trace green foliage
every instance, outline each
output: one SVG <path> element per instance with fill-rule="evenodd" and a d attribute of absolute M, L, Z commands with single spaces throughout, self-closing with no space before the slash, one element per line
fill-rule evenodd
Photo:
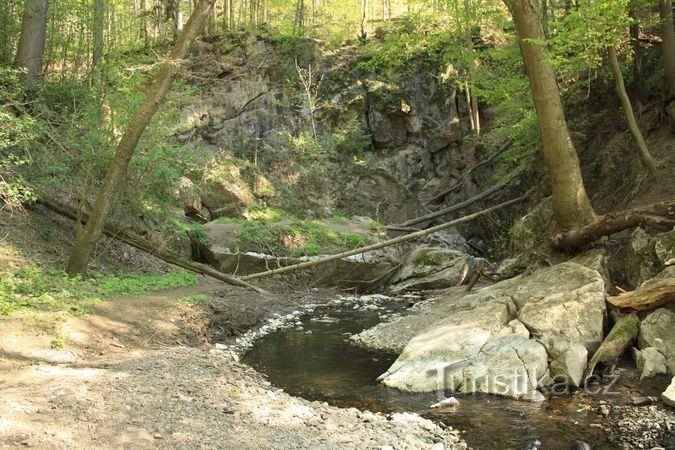
<path fill-rule="evenodd" d="M 356 233 L 346 233 L 334 230 L 317 221 L 303 221 L 287 216 L 283 220 L 269 221 L 260 220 L 240 221 L 242 228 L 236 240 L 231 246 L 232 251 L 242 248 L 266 253 L 293 256 L 312 256 L 321 253 L 335 253 L 356 248 L 373 243 L 372 237 Z"/>
<path fill-rule="evenodd" d="M 16 70 L 0 67 L 0 202 L 10 207 L 18 207 L 24 202 L 34 200 L 34 195 L 26 183 L 20 171 L 23 166 L 29 165 L 32 161 L 32 154 L 29 147 L 37 135 L 35 119 L 29 115 L 18 113 L 17 106 L 23 94 L 23 87 Z"/>
<path fill-rule="evenodd" d="M 183 271 L 176 271 L 165 274 L 114 276 L 110 275 L 84 280 L 78 277 L 72 278 L 60 270 L 31 267 L 14 270 L 0 271 L 0 315 L 6 315 L 16 311 L 29 310 L 44 312 L 61 312 L 77 315 L 90 311 L 91 306 L 102 299 L 121 294 L 133 295 L 156 290 L 165 289 L 196 284 L 197 279 L 194 274 Z"/>

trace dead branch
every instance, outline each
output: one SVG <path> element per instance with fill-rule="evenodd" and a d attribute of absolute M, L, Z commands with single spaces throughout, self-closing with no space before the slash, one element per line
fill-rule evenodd
<path fill-rule="evenodd" d="M 644 207 L 613 213 L 609 213 L 599 217 L 591 223 L 579 229 L 557 234 L 552 239 L 554 247 L 564 250 L 572 250 L 581 248 L 599 239 L 621 231 L 639 226 L 651 227 L 666 230 L 671 229 L 675 224 L 675 200 L 669 200 Z"/>
<path fill-rule="evenodd" d="M 421 216 L 393 226 L 393 229 L 397 229 L 404 228 L 439 217 L 464 208 L 497 192 L 507 186 L 510 180 L 509 180 L 496 185 L 464 201 L 438 211 Z"/>
<path fill-rule="evenodd" d="M 380 243 L 367 246 L 318 259 L 280 268 L 241 277 L 241 280 L 247 280 L 279 274 L 316 266 L 347 257 L 383 248 L 422 237 L 450 227 L 469 222 L 497 210 L 518 203 L 526 197 L 518 197 L 492 207 L 434 227 L 394 238 Z"/>
<path fill-rule="evenodd" d="M 427 204 L 431 204 L 441 200 L 447 195 L 462 186 L 471 173 L 477 169 L 482 166 L 490 163 L 505 151 L 511 147 L 514 142 L 510 139 L 503 144 L 498 151 L 489 157 L 477 163 L 473 166 L 466 170 L 461 180 L 452 185 L 428 201 Z"/>
<path fill-rule="evenodd" d="M 634 291 L 625 292 L 607 299 L 608 303 L 620 309 L 638 312 L 653 310 L 672 302 L 675 302 L 675 279 L 670 278 L 644 286 Z"/>
<path fill-rule="evenodd" d="M 206 275 L 232 285 L 245 287 L 261 294 L 268 294 L 268 292 L 262 289 L 235 277 L 229 276 L 207 265 L 183 259 L 179 254 L 168 249 L 159 247 L 135 233 L 127 229 L 121 228 L 107 223 L 104 228 L 104 233 L 111 238 L 124 242 L 132 246 L 161 259 L 170 264 L 201 274 Z M 79 214 L 78 209 L 66 204 L 62 203 L 54 199 L 43 193 L 36 193 L 39 199 L 38 202 L 56 213 L 67 217 L 75 221 L 80 220 L 85 224 L 88 219 L 88 214 L 84 213 Z"/>

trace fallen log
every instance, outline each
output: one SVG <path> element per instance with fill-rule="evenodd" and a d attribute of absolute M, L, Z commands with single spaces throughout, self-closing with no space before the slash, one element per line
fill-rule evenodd
<path fill-rule="evenodd" d="M 667 231 L 675 225 L 675 200 L 669 200 L 644 207 L 613 213 L 609 213 L 599 217 L 591 223 L 581 228 L 557 234 L 552 239 L 554 247 L 563 250 L 573 250 L 581 248 L 597 240 L 621 231 L 639 226 L 651 227 Z"/>
<path fill-rule="evenodd" d="M 443 199 L 447 195 L 462 186 L 468 178 L 473 171 L 486 164 L 488 164 L 498 157 L 501 154 L 512 146 L 513 142 L 510 138 L 507 142 L 505 142 L 499 150 L 488 158 L 484 159 L 468 169 L 466 171 L 460 180 L 432 198 L 426 203 L 429 204 L 434 203 Z"/>
<path fill-rule="evenodd" d="M 270 293 L 258 287 L 244 281 L 238 278 L 227 275 L 207 265 L 183 259 L 179 254 L 168 249 L 158 247 L 154 244 L 141 236 L 129 230 L 106 223 L 103 233 L 112 238 L 123 242 L 161 259 L 168 263 L 185 269 L 190 271 L 209 276 L 229 284 L 250 289 L 258 293 L 265 295 Z M 86 213 L 79 214 L 78 210 L 70 205 L 58 201 L 43 193 L 37 193 L 39 203 L 58 214 L 65 216 L 73 220 L 86 223 L 88 216 Z"/>
<path fill-rule="evenodd" d="M 526 197 L 522 196 L 502 203 L 473 214 L 427 229 L 418 231 L 364 247 L 359 248 L 311 261 L 307 261 L 297 264 L 241 277 L 240 280 L 247 280 L 289 272 L 297 270 L 316 266 L 347 257 L 360 254 L 379 249 L 425 236 L 450 227 L 469 222 L 497 210 L 518 203 Z"/>
<path fill-rule="evenodd" d="M 616 296 L 609 297 L 607 301 L 612 305 L 620 309 L 637 312 L 648 311 L 655 309 L 675 301 L 675 278 L 671 278 L 659 281 L 629 292 L 622 293 Z"/>
<path fill-rule="evenodd" d="M 638 332 L 639 320 L 638 316 L 634 314 L 628 314 L 617 321 L 610 332 L 592 357 L 588 364 L 584 379 L 588 379 L 593 373 L 598 363 L 603 363 L 609 367 L 609 372 L 612 372 L 616 363 L 625 350 L 629 345 L 637 336 Z"/>
<path fill-rule="evenodd" d="M 510 180 L 496 185 L 464 201 L 438 211 L 421 216 L 396 225 L 386 227 L 387 229 L 396 230 L 403 228 L 408 228 L 413 225 L 445 215 L 464 208 L 497 192 L 507 186 Z"/>

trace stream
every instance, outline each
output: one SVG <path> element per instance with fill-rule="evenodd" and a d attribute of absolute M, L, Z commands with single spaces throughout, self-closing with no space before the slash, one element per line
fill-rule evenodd
<path fill-rule="evenodd" d="M 394 362 L 396 355 L 364 349 L 350 344 L 348 337 L 380 322 L 377 311 L 331 308 L 318 310 L 301 318 L 302 327 L 280 330 L 261 338 L 245 356 L 244 361 L 266 375 L 271 383 L 290 394 L 310 400 L 324 401 L 334 406 L 351 407 L 383 413 L 403 411 L 416 412 L 425 417 L 463 431 L 462 436 L 473 449 L 573 449 L 576 441 L 586 442 L 594 449 L 612 449 L 601 426 L 604 419 L 595 412 L 587 395 L 577 394 L 553 396 L 543 403 L 530 403 L 484 395 L 455 395 L 460 403 L 457 407 L 431 409 L 430 405 L 440 401 L 436 393 L 409 393 L 386 387 L 375 381 Z M 316 321 L 321 315 L 333 317 L 339 321 Z M 384 306 L 401 309 L 406 307 L 400 304 Z"/>

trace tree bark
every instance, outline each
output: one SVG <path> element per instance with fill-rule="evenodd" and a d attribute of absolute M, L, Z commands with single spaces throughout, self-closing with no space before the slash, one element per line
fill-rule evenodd
<path fill-rule="evenodd" d="M 553 245 L 557 248 L 564 250 L 572 250 L 581 248 L 599 239 L 621 231 L 639 226 L 649 226 L 668 231 L 675 225 L 675 200 L 670 200 L 640 208 L 603 215 L 584 227 L 567 232 L 561 233 L 553 237 Z"/>
<path fill-rule="evenodd" d="M 672 0 L 659 0 L 660 17 L 662 22 L 662 45 L 664 70 L 668 85 L 668 100 L 666 105 L 666 109 L 672 121 L 675 121 L 675 30 L 673 25 Z"/>
<path fill-rule="evenodd" d="M 86 275 L 88 263 L 93 249 L 103 230 L 105 222 L 111 210 L 120 187 L 125 179 L 127 168 L 142 134 L 170 88 L 181 60 L 185 58 L 192 42 L 201 29 L 215 0 L 201 0 L 194 10 L 183 31 L 177 41 L 167 60 L 162 67 L 152 90 L 133 118 L 117 147 L 91 213 L 90 219 L 78 235 L 76 243 L 68 264 L 67 273 L 72 276 L 79 274 Z"/>
<path fill-rule="evenodd" d="M 646 286 L 608 298 L 608 303 L 620 309 L 637 312 L 648 311 L 656 309 L 671 303 L 675 302 L 675 279 L 671 278 L 650 284 Z"/>
<path fill-rule="evenodd" d="M 648 171 L 650 175 L 655 175 L 658 163 L 650 153 L 644 138 L 640 130 L 635 117 L 630 100 L 626 91 L 621 70 L 619 65 L 616 50 L 613 46 L 608 48 L 611 69 L 615 82 L 615 86 L 617 94 L 621 102 L 624 113 L 625 119 L 630 131 L 633 136 L 638 147 L 640 160 Z"/>
<path fill-rule="evenodd" d="M 92 30 L 92 35 L 93 47 L 92 54 L 91 73 L 94 74 L 98 67 L 103 56 L 104 40 L 104 34 L 103 32 L 105 24 L 105 0 L 94 0 L 94 18 Z"/>
<path fill-rule="evenodd" d="M 558 225 L 563 229 L 573 229 L 586 225 L 595 219 L 595 213 L 585 190 L 580 169 L 579 160 L 567 126 L 559 90 L 554 71 L 547 61 L 545 49 L 541 44 L 545 39 L 541 21 L 539 2 L 530 0 L 503 0 L 512 14 L 539 121 L 543 151 L 544 161 L 551 180 L 553 211 Z"/>
<path fill-rule="evenodd" d="M 26 68 L 25 83 L 28 88 L 34 88 L 36 84 L 41 77 L 48 17 L 48 0 L 26 0 L 23 14 L 21 30 L 15 61 L 16 68 Z"/>
<path fill-rule="evenodd" d="M 105 224 L 103 233 L 112 238 L 123 242 L 161 259 L 166 262 L 191 271 L 208 276 L 233 285 L 247 288 L 262 294 L 268 294 L 268 292 L 260 288 L 250 284 L 235 277 L 229 276 L 207 265 L 183 259 L 177 253 L 165 248 L 160 247 L 137 234 L 127 229 L 114 226 L 110 224 Z M 74 220 L 83 222 L 87 220 L 87 215 L 78 209 L 66 204 L 57 201 L 40 192 L 38 201 L 47 208 L 59 214 Z"/>
<path fill-rule="evenodd" d="M 630 343 L 637 337 L 639 325 L 639 318 L 633 314 L 629 314 L 617 321 L 610 332 L 589 362 L 587 368 L 585 378 L 586 379 L 592 375 L 595 368 L 598 363 L 603 363 L 612 366 L 616 363 Z M 613 371 L 613 367 L 609 368 Z"/>
<path fill-rule="evenodd" d="M 249 280 L 289 272 L 305 268 L 313 267 L 350 256 L 364 253 L 422 237 L 450 227 L 469 222 L 487 214 L 522 201 L 526 197 L 518 197 L 484 210 L 425 230 L 418 231 L 379 243 L 341 253 L 316 260 L 308 261 L 293 265 L 241 277 L 241 280 Z"/>

